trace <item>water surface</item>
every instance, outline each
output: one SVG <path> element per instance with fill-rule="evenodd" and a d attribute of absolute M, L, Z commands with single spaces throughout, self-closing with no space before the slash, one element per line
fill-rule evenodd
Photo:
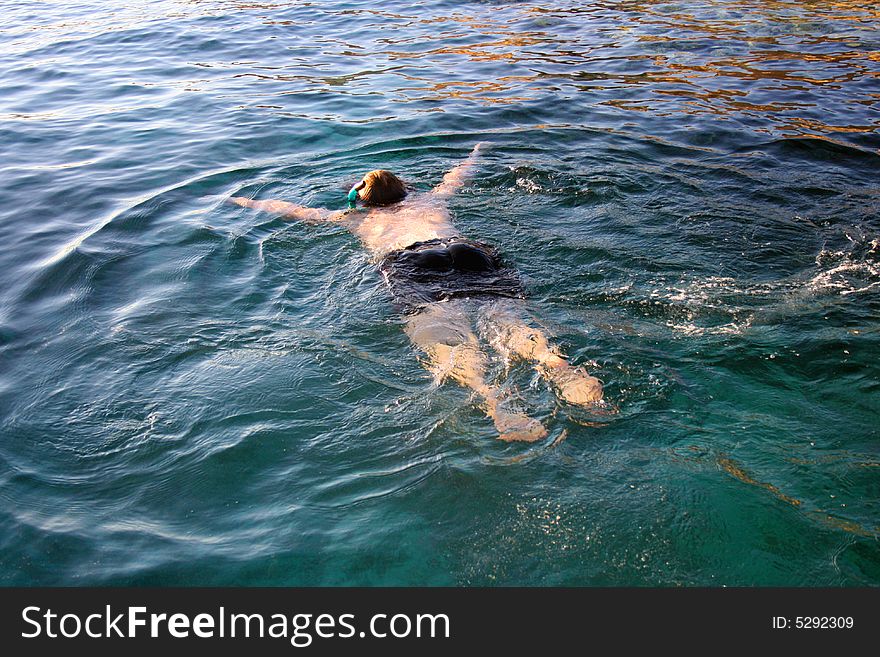
<path fill-rule="evenodd" d="M 502 585 L 880 585 L 880 371 L 880 110 L 880 15 L 874 2 L 427 2 L 242 2 L 173 0 L 112 8 L 107 3 L 21 2 L 6 7 L 0 33 L 0 580 L 3 584 Z M 436 384 L 422 368 L 375 268 L 353 238 L 337 227 L 300 225 L 222 203 L 231 194 L 342 208 L 346 190 L 366 169 L 391 167 L 419 190 L 428 190 L 479 141 L 493 142 L 475 178 L 451 204 L 462 232 L 497 244 L 528 278 L 531 310 L 573 360 L 596 371 L 617 414 L 602 415 L 562 406 L 528 366 L 494 359 L 491 372 L 513 399 L 549 426 L 548 439 L 537 445 L 503 444 L 464 388 Z"/>

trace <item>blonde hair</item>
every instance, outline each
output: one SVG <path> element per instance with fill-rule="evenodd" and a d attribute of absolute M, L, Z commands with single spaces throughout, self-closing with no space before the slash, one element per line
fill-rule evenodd
<path fill-rule="evenodd" d="M 388 205 L 402 200 L 407 193 L 404 183 L 392 172 L 385 170 L 373 170 L 366 174 L 363 179 L 364 186 L 360 192 L 360 197 L 365 205 L 372 206 Z"/>

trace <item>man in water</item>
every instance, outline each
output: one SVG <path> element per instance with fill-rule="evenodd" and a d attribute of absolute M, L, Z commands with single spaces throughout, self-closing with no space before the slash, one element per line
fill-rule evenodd
<path fill-rule="evenodd" d="M 446 203 L 472 174 L 484 143 L 479 143 L 463 162 L 444 175 L 442 182 L 429 193 L 409 196 L 403 182 L 388 170 L 369 171 L 349 193 L 350 209 L 360 200 L 366 211 L 338 211 L 310 208 L 278 200 L 254 200 L 236 196 L 229 200 L 236 204 L 308 222 L 332 222 L 341 224 L 361 239 L 382 272 L 396 301 L 405 308 L 408 337 L 427 356 L 427 366 L 442 382 L 447 376 L 474 390 L 481 398 L 483 407 L 504 440 L 534 441 L 548 435 L 541 422 L 524 414 L 502 408 L 500 389 L 486 380 L 487 358 L 473 330 L 473 314 L 479 315 L 491 336 L 492 346 L 502 354 L 533 362 L 539 374 L 551 383 L 559 396 L 570 404 L 585 405 L 602 402 L 602 383 L 579 367 L 572 367 L 541 331 L 527 324 L 519 300 L 526 296 L 517 273 L 503 263 L 497 251 L 489 245 L 462 237 L 452 222 Z"/>

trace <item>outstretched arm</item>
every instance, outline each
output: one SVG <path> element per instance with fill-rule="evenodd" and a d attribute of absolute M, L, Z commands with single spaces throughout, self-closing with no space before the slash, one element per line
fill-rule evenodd
<path fill-rule="evenodd" d="M 476 162 L 481 151 L 485 150 L 488 145 L 488 142 L 479 142 L 475 146 L 467 158 L 444 175 L 442 182 L 431 191 L 433 195 L 445 198 L 450 196 L 463 186 L 466 181 L 471 177 L 476 167 Z"/>
<path fill-rule="evenodd" d="M 285 218 L 296 219 L 311 223 L 316 223 L 336 220 L 342 217 L 342 212 L 307 207 L 279 200 L 255 200 L 242 197 L 230 197 L 228 202 L 242 206 L 281 215 Z"/>

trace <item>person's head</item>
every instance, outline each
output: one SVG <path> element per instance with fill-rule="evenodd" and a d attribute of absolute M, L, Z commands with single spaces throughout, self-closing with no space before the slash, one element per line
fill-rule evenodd
<path fill-rule="evenodd" d="M 366 174 L 362 180 L 355 187 L 358 196 L 366 206 L 375 206 L 388 205 L 402 200 L 407 194 L 404 183 L 390 171 L 384 170 L 373 170 Z"/>

